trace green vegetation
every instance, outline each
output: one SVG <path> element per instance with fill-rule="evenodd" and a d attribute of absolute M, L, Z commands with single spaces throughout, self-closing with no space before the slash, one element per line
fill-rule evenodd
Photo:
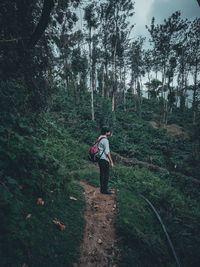
<path fill-rule="evenodd" d="M 113 130 L 113 135 L 110 139 L 111 150 L 123 156 L 149 162 L 149 157 L 152 157 L 152 163 L 168 169 L 169 173 L 155 173 L 136 167 L 132 168 L 117 164 L 111 172 L 110 186 L 116 189 L 117 195 L 118 211 L 116 221 L 116 228 L 122 251 L 120 266 L 147 266 L 150 261 L 152 266 L 175 266 L 175 261 L 170 250 L 162 228 L 152 210 L 140 195 L 143 195 L 153 203 L 162 218 L 171 238 L 180 261 L 186 266 L 197 266 L 199 262 L 198 249 L 200 242 L 198 231 L 198 227 L 200 219 L 199 206 L 199 185 L 198 181 L 199 161 L 197 150 L 198 144 L 189 128 L 184 128 L 189 134 L 187 138 L 168 135 L 165 129 L 154 129 L 149 122 L 152 118 L 147 112 L 150 107 L 154 108 L 150 101 L 144 100 L 142 107 L 142 119 L 130 107 L 135 98 L 127 99 L 127 108 L 126 112 L 119 104 L 118 109 L 114 114 L 109 113 L 110 105 L 108 100 L 103 100 L 96 94 L 96 100 L 95 111 L 97 118 L 94 122 L 89 119 L 84 119 L 89 108 L 88 95 L 83 95 L 79 106 L 72 108 L 71 103 L 73 95 L 65 96 L 65 88 L 59 88 L 59 98 L 56 93 L 48 105 L 48 109 L 39 114 L 33 111 L 23 112 L 30 99 L 22 97 L 27 93 L 24 88 L 12 83 L 2 84 L 1 97 L 4 111 L 1 115 L 1 174 L 2 178 L 1 187 L 1 215 L 2 219 L 1 238 L 1 266 L 19 266 L 24 263 L 33 266 L 66 266 L 78 261 L 79 253 L 79 246 L 82 238 L 84 223 L 83 217 L 84 203 L 81 187 L 77 184 L 76 180 L 84 180 L 95 186 L 99 186 L 99 174 L 97 166 L 88 162 L 87 157 L 89 146 L 98 137 L 100 124 L 110 124 Z M 54 218 L 63 223 L 66 227 L 62 232 L 53 222 Z M 37 205 L 37 198 L 42 198 L 44 205 Z M 71 200 L 70 196 L 77 197 L 77 201 Z M 177 164 L 176 170 L 173 164 Z"/>
<path fill-rule="evenodd" d="M 120 166 L 113 170 L 111 184 L 118 188 L 117 199 L 118 203 L 117 230 L 123 250 L 120 266 L 175 266 L 175 260 L 170 250 L 162 228 L 155 215 L 148 204 L 144 200 L 141 195 L 145 196 L 155 206 L 165 225 L 174 245 L 177 254 L 181 262 L 185 266 L 197 266 L 199 261 L 199 257 L 193 257 L 198 254 L 199 238 L 199 231 L 198 226 L 200 219 L 199 205 L 197 201 L 193 200 L 189 197 L 184 196 L 179 190 L 172 186 L 170 177 L 155 174 L 145 169 L 139 169 L 136 167 L 132 169 Z"/>
<path fill-rule="evenodd" d="M 199 198 L 199 188 L 198 177 L 199 167 L 197 154 L 198 142 L 194 141 L 192 132 L 187 128 L 183 129 L 190 134 L 188 138 L 177 136 L 170 136 L 165 129 L 154 129 L 149 123 L 149 114 L 146 119 L 147 110 L 154 107 L 145 99 L 142 107 L 143 113 L 142 119 L 138 118 L 134 111 L 128 112 L 119 107 L 113 118 L 108 112 L 109 104 L 107 100 L 103 103 L 96 94 L 97 104 L 95 113 L 99 115 L 94 123 L 89 120 L 84 120 L 85 112 L 89 107 L 87 103 L 87 97 L 83 98 L 80 105 L 73 114 L 73 124 L 69 118 L 62 122 L 69 128 L 71 135 L 82 142 L 90 144 L 97 138 L 99 129 L 98 126 L 103 118 L 106 123 L 110 122 L 113 128 L 113 135 L 110 139 L 112 150 L 124 156 L 136 158 L 143 161 L 148 161 L 150 156 L 152 156 L 153 164 L 167 168 L 169 172 L 163 174 L 150 172 L 146 169 L 139 169 L 137 166 L 133 168 L 129 168 L 122 165 L 116 165 L 111 172 L 110 186 L 117 189 L 118 214 L 116 223 L 118 236 L 122 249 L 121 266 L 149 266 L 148 263 L 151 262 L 151 266 L 175 266 L 175 260 L 172 254 L 161 226 L 152 210 L 140 195 L 141 194 L 148 198 L 156 208 L 162 218 L 174 245 L 177 254 L 181 262 L 186 266 L 196 266 L 199 262 L 198 251 L 199 241 L 200 243 L 198 226 L 200 219 L 199 206 L 198 202 Z M 73 172 L 76 179 L 82 179 L 95 186 L 99 185 L 98 178 L 99 174 L 97 166 L 89 164 L 86 161 L 81 170 Z M 195 157 L 195 169 L 191 165 L 191 157 Z M 127 105 L 131 105 L 131 98 Z M 62 112 L 67 113 L 63 108 Z M 176 163 L 177 167 L 173 167 Z"/>
<path fill-rule="evenodd" d="M 125 166 L 123 160 L 115 163 L 115 167 L 110 173 L 110 185 L 116 189 L 117 208 L 116 227 L 121 250 L 120 267 L 175 266 L 175 262 L 162 229 L 152 210 L 144 200 L 142 195 L 151 201 L 163 219 L 182 265 L 188 267 L 200 266 L 199 246 L 200 201 L 200 83 L 199 79 L 200 61 L 200 19 L 187 20 L 182 18 L 180 12 L 175 12 L 159 26 L 153 17 L 151 25 L 147 27 L 150 37 L 151 49 L 144 50 L 144 38 L 131 38 L 134 3 L 128 0 L 83 1 L 77 0 L 44 0 L 14 1 L 2 0 L 0 6 L 0 109 L 0 218 L 1 222 L 0 235 L 0 266 L 11 267 L 70 266 L 79 259 L 79 247 L 83 236 L 84 222 L 83 213 L 85 205 L 81 187 L 77 181 L 82 179 L 96 186 L 100 185 L 97 165 L 91 165 L 87 158 L 89 147 L 98 138 L 101 125 L 110 125 L 113 135 L 110 139 L 111 150 L 122 157 L 142 162 L 147 168 L 149 163 L 167 170 L 161 173 L 136 166 Z M 82 7 L 82 29 L 77 31 L 73 27 L 78 20 L 77 7 Z M 148 80 L 146 87 L 147 99 L 142 96 L 144 85 L 144 75 Z M 189 93 L 191 98 L 188 108 L 187 102 Z"/>
<path fill-rule="evenodd" d="M 79 245 L 82 238 L 82 234 L 84 226 L 84 220 L 82 216 L 84 208 L 84 202 L 82 194 L 82 189 L 72 178 L 70 174 L 71 170 L 77 170 L 80 166 L 80 154 L 83 153 L 81 144 L 71 137 L 65 129 L 56 123 L 56 115 L 54 119 L 47 113 L 38 115 L 38 114 L 31 112 L 24 114 L 24 108 L 29 100 L 24 97 L 25 88 L 11 84 L 2 84 L 1 91 L 1 99 L 4 110 L 0 117 L 1 125 L 0 129 L 1 133 L 1 156 L 0 160 L 1 164 L 0 204 L 1 208 L 1 226 L 0 237 L 1 241 L 0 258 L 0 266 L 22 266 L 23 262 L 31 266 L 64 266 L 71 264 L 78 259 L 79 251 Z M 58 220 L 66 226 L 65 230 L 61 231 L 53 222 L 54 218 Z M 42 198 L 44 205 L 37 205 L 37 198 Z M 70 196 L 77 198 L 77 201 L 70 200 Z"/>

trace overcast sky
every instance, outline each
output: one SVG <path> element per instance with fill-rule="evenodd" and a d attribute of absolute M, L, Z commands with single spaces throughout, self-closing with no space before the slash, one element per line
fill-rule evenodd
<path fill-rule="evenodd" d="M 132 17 L 133 22 L 131 23 L 136 24 L 133 30 L 133 35 L 135 36 L 139 35 L 148 36 L 148 33 L 145 27 L 145 25 L 149 25 L 151 24 L 151 20 L 154 15 L 155 18 L 155 23 L 158 24 L 162 23 L 164 19 L 169 17 L 173 12 L 177 11 L 181 11 L 182 17 L 185 18 L 192 19 L 196 17 L 200 17 L 200 7 L 197 2 L 197 0 L 135 0 L 135 14 L 133 18 Z"/>

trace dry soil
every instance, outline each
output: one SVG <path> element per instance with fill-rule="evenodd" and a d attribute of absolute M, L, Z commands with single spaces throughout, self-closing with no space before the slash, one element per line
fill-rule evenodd
<path fill-rule="evenodd" d="M 80 249 L 80 259 L 79 263 L 75 263 L 72 267 L 115 267 L 118 265 L 116 263 L 119 257 L 119 250 L 117 244 L 115 232 L 115 222 L 116 208 L 115 193 L 112 189 L 113 194 L 109 195 L 99 193 L 99 188 L 94 187 L 82 181 L 80 183 L 83 187 L 85 191 L 84 193 L 85 197 L 86 205 L 85 217 L 86 223 L 84 234 L 83 242 Z"/>

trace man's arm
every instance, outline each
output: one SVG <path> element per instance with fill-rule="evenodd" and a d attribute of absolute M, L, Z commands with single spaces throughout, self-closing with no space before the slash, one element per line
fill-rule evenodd
<path fill-rule="evenodd" d="M 107 155 L 108 159 L 109 159 L 111 168 L 115 167 L 114 166 L 111 156 L 110 151 Z"/>

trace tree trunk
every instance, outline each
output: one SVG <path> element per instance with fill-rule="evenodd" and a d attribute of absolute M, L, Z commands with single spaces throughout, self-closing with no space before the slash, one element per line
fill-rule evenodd
<path fill-rule="evenodd" d="M 105 78 L 104 73 L 104 65 L 102 65 L 102 98 L 104 98 L 105 92 L 104 93 L 105 88 L 104 87 L 105 85 L 104 76 Z"/>
<path fill-rule="evenodd" d="M 168 172 L 168 170 L 164 168 L 162 168 L 156 165 L 154 165 L 150 163 L 140 161 L 136 159 L 130 158 L 132 159 L 125 158 L 116 153 L 113 153 L 112 151 L 112 156 L 113 160 L 115 160 L 117 162 L 121 162 L 126 165 L 128 166 L 135 167 L 133 166 L 137 165 L 141 168 L 146 168 L 153 171 L 161 172 L 165 173 L 163 172 Z"/>
<path fill-rule="evenodd" d="M 195 124 L 196 120 L 197 104 L 197 100 L 196 102 L 197 98 L 197 71 L 198 73 L 197 64 L 197 59 L 196 61 L 195 67 L 194 80 L 194 84 L 193 99 L 192 107 L 193 109 L 193 124 Z"/>
<path fill-rule="evenodd" d="M 115 93 L 116 92 L 112 91 L 112 112 L 114 112 L 115 108 Z"/>
<path fill-rule="evenodd" d="M 30 47 L 34 47 L 38 41 L 41 37 L 47 27 L 51 17 L 50 15 L 54 7 L 54 0 L 44 0 L 44 2 L 41 16 L 38 24 L 35 29 L 35 30 L 31 36 L 28 45 Z"/>
<path fill-rule="evenodd" d="M 116 89 L 115 86 L 116 82 L 115 79 L 116 81 L 115 73 L 116 69 L 115 71 L 116 65 L 116 51 L 117 41 L 116 39 L 113 53 L 112 69 L 112 113 L 115 109 L 115 93 L 114 93 Z"/>
<path fill-rule="evenodd" d="M 109 63 L 105 62 L 105 70 L 104 85 L 104 94 L 107 99 L 109 98 L 110 94 L 110 93 L 109 89 L 107 85 L 108 79 L 108 64 Z"/>
<path fill-rule="evenodd" d="M 76 107 L 78 104 L 78 87 L 77 89 L 78 85 L 77 87 L 77 81 L 75 77 L 73 75 L 72 78 L 73 82 L 74 94 L 74 102 Z"/>
<path fill-rule="evenodd" d="M 124 96 L 123 94 L 124 98 L 124 100 L 123 98 L 124 102 L 124 111 L 126 111 L 126 68 L 124 63 L 124 72 L 123 87 L 123 92 Z"/>
<path fill-rule="evenodd" d="M 130 83 L 131 90 L 131 94 L 134 95 L 134 74 L 132 69 L 131 74 L 131 85 Z"/>
<path fill-rule="evenodd" d="M 92 121 L 94 121 L 94 95 L 92 76 L 92 58 L 91 43 L 91 26 L 89 29 L 89 67 L 90 79 L 90 83 L 91 99 L 91 113 Z"/>
<path fill-rule="evenodd" d="M 165 82 L 166 70 L 166 65 L 164 65 L 162 77 L 162 90 L 161 90 L 163 102 L 163 106 L 161 108 L 160 125 L 162 123 L 164 123 L 165 119 L 165 106 L 164 91 Z"/>

